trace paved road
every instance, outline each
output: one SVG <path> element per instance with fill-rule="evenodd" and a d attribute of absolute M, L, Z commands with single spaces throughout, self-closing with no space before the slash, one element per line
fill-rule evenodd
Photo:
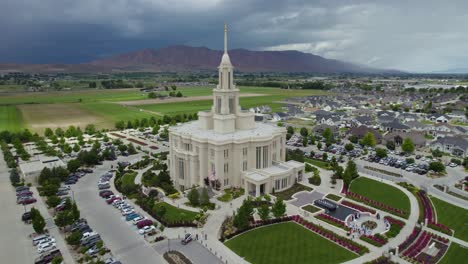
<path fill-rule="evenodd" d="M 140 264 L 157 263 L 166 263 L 163 259 L 137 232 L 136 227 L 123 220 L 120 212 L 111 206 L 107 205 L 98 195 L 97 183 L 99 176 L 110 168 L 111 162 L 106 162 L 94 171 L 95 172 L 82 178 L 73 188 L 74 192 L 74 196 L 83 217 L 87 219 L 89 224 L 95 231 L 99 233 L 107 246 L 112 252 L 114 257 L 124 263 Z M 114 161 L 112 164 L 117 164 Z"/>
<path fill-rule="evenodd" d="M 180 252 L 189 259 L 195 264 L 217 264 L 223 263 L 213 254 L 209 251 L 197 241 L 194 241 L 186 245 L 185 246 L 181 244 L 180 239 L 171 239 L 163 241 L 157 243 L 153 246 L 155 250 L 162 255 L 170 248 L 170 250 L 176 250 Z"/>
<path fill-rule="evenodd" d="M 2 263 L 33 263 L 38 254 L 33 246 L 31 240 L 28 236 L 34 231 L 31 225 L 27 225 L 20 221 L 21 216 L 24 211 L 24 207 L 16 204 L 16 196 L 13 188 L 10 183 L 8 169 L 4 161 L 2 152 L 0 150 L 0 206 L 3 212 L 0 218 L 0 258 Z M 27 210 L 29 210 L 31 206 L 27 205 Z"/>

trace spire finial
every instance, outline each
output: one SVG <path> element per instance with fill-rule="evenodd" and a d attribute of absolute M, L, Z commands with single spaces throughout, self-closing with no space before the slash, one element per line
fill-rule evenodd
<path fill-rule="evenodd" d="M 227 25 L 225 22 L 224 27 L 224 53 L 227 53 Z"/>

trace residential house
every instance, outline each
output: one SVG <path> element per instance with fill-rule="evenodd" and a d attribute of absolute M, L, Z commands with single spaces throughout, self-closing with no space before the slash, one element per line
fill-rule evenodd
<path fill-rule="evenodd" d="M 366 126 L 360 126 L 358 127 L 353 127 L 349 129 L 348 134 L 356 136 L 358 139 L 362 139 L 368 132 L 371 132 L 376 140 L 376 141 L 379 145 L 382 141 L 382 136 L 377 130 L 370 128 Z"/>
<path fill-rule="evenodd" d="M 394 132 L 390 132 L 383 136 L 383 143 L 385 144 L 390 141 L 392 141 L 397 145 L 401 145 L 404 139 L 409 138 L 413 143 L 415 147 L 420 148 L 426 146 L 426 140 L 424 134 L 425 133 L 415 132 L 407 132 L 398 131 Z"/>
<path fill-rule="evenodd" d="M 433 122 L 440 123 L 448 123 L 450 119 L 451 118 L 443 114 L 439 114 L 437 113 L 435 114 L 431 114 L 426 117 L 429 120 Z"/>
<path fill-rule="evenodd" d="M 392 132 L 406 132 L 409 130 L 409 126 L 403 124 L 396 119 L 393 120 L 393 121 L 386 123 L 382 123 L 381 126 L 381 130 Z"/>
<path fill-rule="evenodd" d="M 437 139 L 436 141 L 431 144 L 431 149 L 435 150 L 435 149 L 460 157 L 468 157 L 468 139 L 463 137 L 445 137 L 443 138 Z"/>

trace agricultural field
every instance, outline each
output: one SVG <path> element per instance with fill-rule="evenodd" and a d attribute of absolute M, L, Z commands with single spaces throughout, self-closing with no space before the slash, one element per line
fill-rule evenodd
<path fill-rule="evenodd" d="M 106 128 L 112 125 L 109 121 L 102 117 L 93 113 L 82 107 L 82 104 L 76 103 L 58 103 L 56 104 L 30 104 L 17 106 L 21 112 L 24 121 L 28 128 L 35 132 L 41 132 L 47 128 L 67 127 L 73 125 L 83 128 L 88 124 L 95 124 L 97 128 Z"/>
<path fill-rule="evenodd" d="M 403 192 L 396 188 L 387 184 L 382 183 L 368 178 L 360 177 L 352 181 L 350 188 L 351 192 L 361 195 L 375 201 L 380 202 L 389 206 L 408 212 L 410 211 L 410 204 L 409 199 Z"/>
<path fill-rule="evenodd" d="M 314 233 L 295 223 L 288 222 L 262 227 L 246 232 L 227 241 L 225 245 L 249 262 L 255 264 L 320 263 L 340 263 L 345 262 L 357 257 L 357 255 Z"/>
<path fill-rule="evenodd" d="M 454 236 L 465 241 L 468 241 L 468 230 L 467 226 L 468 216 L 468 210 L 451 204 L 431 196 L 431 200 L 436 210 L 437 216 L 437 222 L 438 222 L 447 226 L 455 231 Z"/>
<path fill-rule="evenodd" d="M 18 131 L 22 129 L 23 127 L 23 119 L 21 114 L 18 110 L 16 106 L 4 106 L 0 105 L 0 131 L 6 130 L 13 131 Z"/>
<path fill-rule="evenodd" d="M 46 128 L 65 127 L 72 125 L 83 127 L 90 123 L 94 124 L 99 128 L 113 128 L 116 121 L 125 121 L 152 117 L 150 116 L 174 115 L 188 113 L 195 113 L 202 110 L 210 110 L 212 103 L 211 97 L 213 86 L 207 87 L 178 87 L 176 91 L 181 91 L 184 97 L 152 101 L 148 101 L 148 93 L 142 92 L 137 89 L 88 89 L 68 91 L 41 92 L 5 93 L 0 95 L 0 107 L 2 105 L 1 120 L 5 120 L 0 126 L 0 130 L 7 130 L 16 131 L 24 127 L 28 128 L 35 132 L 41 132 Z M 282 101 L 287 97 L 327 94 L 323 91 L 311 90 L 286 90 L 277 88 L 257 87 L 239 87 L 241 94 L 240 103 L 242 108 L 248 108 L 263 105 L 269 105 L 274 112 L 282 111 Z M 161 94 L 168 94 L 164 90 Z"/>

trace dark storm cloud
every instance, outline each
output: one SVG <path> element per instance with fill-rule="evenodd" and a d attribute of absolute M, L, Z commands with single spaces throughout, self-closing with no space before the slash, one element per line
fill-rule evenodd
<path fill-rule="evenodd" d="M 0 43 L 0 62 L 34 62 L 39 63 L 62 62 L 83 62 L 109 55 L 144 48 L 155 48 L 177 44 L 201 46 L 218 49 L 222 48 L 222 23 L 227 22 L 230 28 L 229 43 L 230 48 L 244 48 L 262 50 L 274 50 L 295 49 L 320 55 L 374 66 L 414 71 L 428 71 L 452 68 L 468 67 L 468 30 L 466 26 L 468 5 L 463 1 L 343 1 L 333 0 L 323 1 L 289 0 L 239 0 L 235 1 L 209 0 L 21 0 L 8 1 L 0 9 L 0 31 L 2 35 Z"/>

